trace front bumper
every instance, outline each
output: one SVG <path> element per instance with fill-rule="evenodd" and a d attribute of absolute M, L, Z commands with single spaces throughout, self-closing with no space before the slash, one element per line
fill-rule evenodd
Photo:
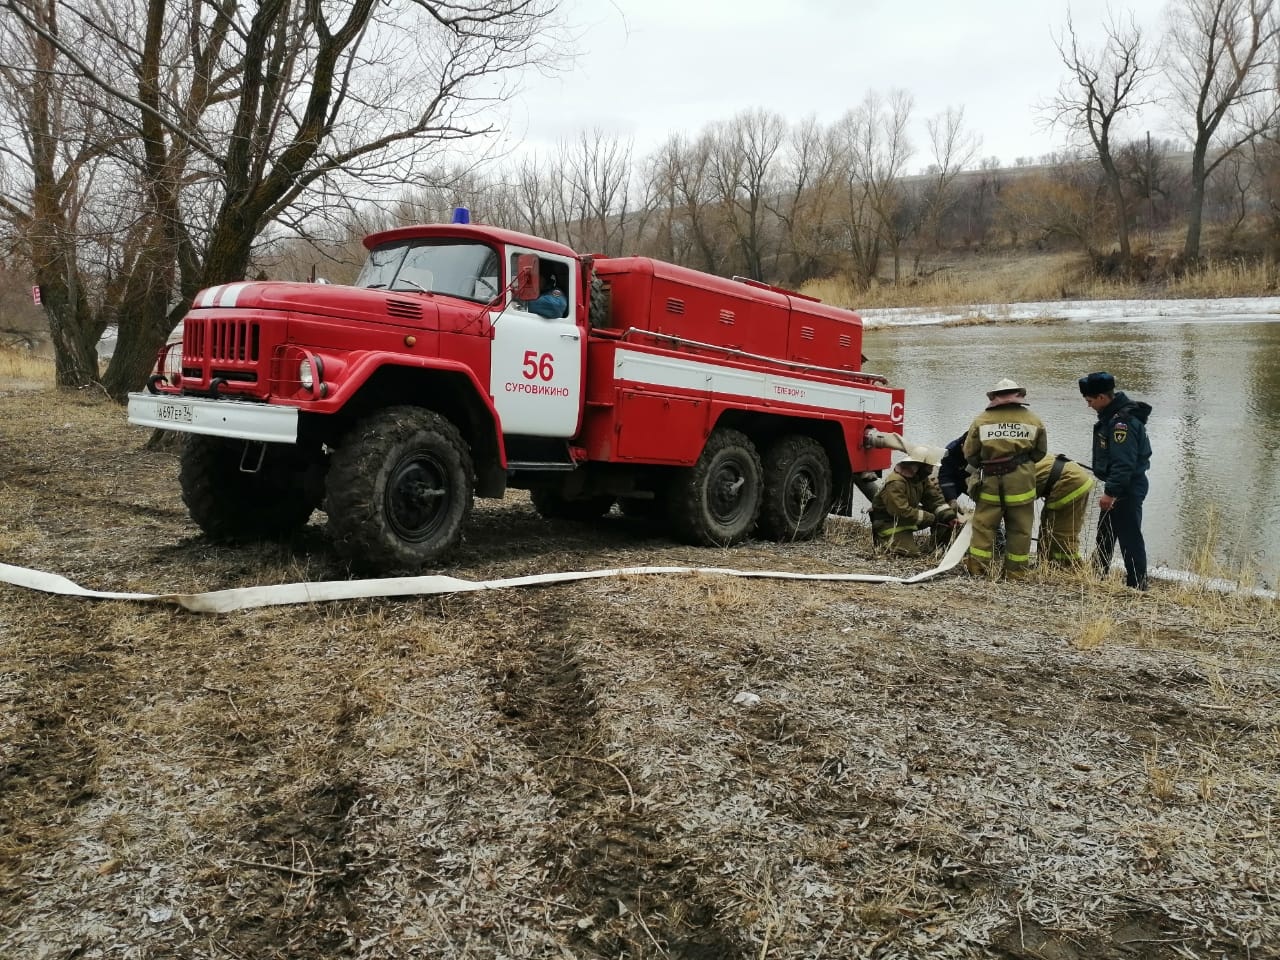
<path fill-rule="evenodd" d="M 215 399 L 144 393 L 129 393 L 128 398 L 128 420 L 131 424 L 160 429 L 264 442 L 296 444 L 298 429 L 298 409 L 294 407 L 230 399 Z"/>

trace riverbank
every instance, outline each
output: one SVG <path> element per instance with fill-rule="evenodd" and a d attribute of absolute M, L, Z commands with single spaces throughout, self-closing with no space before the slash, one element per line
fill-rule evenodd
<path fill-rule="evenodd" d="M 1016 305 L 1028 303 L 1091 300 L 1168 300 L 1273 297 L 1280 293 L 1280 281 L 1275 262 L 1265 258 L 1207 257 L 1196 270 L 1175 273 L 1166 268 L 1172 255 L 1167 252 L 1151 259 L 1157 264 L 1143 281 L 1099 274 L 1085 254 L 1073 252 L 979 252 L 947 251 L 928 256 L 916 268 L 903 264 L 903 281 L 896 283 L 884 276 L 869 287 L 860 289 L 839 278 L 818 279 L 802 286 L 802 293 L 860 312 L 897 308 L 962 308 L 971 305 Z"/>
<path fill-rule="evenodd" d="M 807 956 L 1060 957 L 1274 956 L 1280 937 L 1276 812 L 1280 765 L 1276 604 L 1158 582 L 1150 594 L 1040 573 L 1026 584 L 981 583 L 955 575 L 915 587 L 643 577 L 446 598 L 351 601 L 210 616 L 0 589 L 0 952 L 6 956 L 146 954 L 291 957 L 534 956 L 803 957 Z M 52 571 L 100 590 L 183 591 L 344 577 L 318 525 L 284 546 L 215 547 L 196 534 L 179 499 L 174 455 L 144 449 L 145 437 L 99 396 L 0 388 L 0 561 Z M 516 494 L 501 503 L 480 502 L 463 548 L 441 572 L 470 579 L 644 564 L 913 574 L 929 563 L 874 558 L 862 523 L 837 524 L 818 542 L 704 551 L 677 545 L 617 515 L 592 528 L 545 522 Z"/>

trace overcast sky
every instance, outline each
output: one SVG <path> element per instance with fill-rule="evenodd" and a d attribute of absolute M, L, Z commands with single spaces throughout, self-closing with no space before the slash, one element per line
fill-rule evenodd
<path fill-rule="evenodd" d="M 996 156 L 1007 166 L 1023 155 L 1037 157 L 1065 145 L 1066 133 L 1041 129 L 1036 105 L 1051 100 L 1066 72 L 1053 45 L 1070 11 L 1080 37 L 1094 45 L 1101 41 L 1107 0 L 1076 0 L 1070 4 L 1040 0 L 984 0 L 978 3 L 931 0 L 563 0 L 562 12 L 571 26 L 578 55 L 558 78 L 527 77 L 525 92 L 512 105 L 511 148 L 553 149 L 557 141 L 593 127 L 634 139 L 637 158 L 650 152 L 672 132 L 698 133 L 708 124 L 756 107 L 771 109 L 794 121 L 812 113 L 825 124 L 836 120 L 872 90 L 906 89 L 915 99 L 912 172 L 928 163 L 925 121 L 952 106 L 964 106 L 966 125 L 983 137 L 981 157 Z M 1166 0 L 1135 0 L 1112 3 L 1115 12 L 1131 11 L 1152 41 L 1160 40 Z M 1157 138 L 1177 134 L 1153 113 L 1127 131 L 1138 138 L 1149 125 Z"/>

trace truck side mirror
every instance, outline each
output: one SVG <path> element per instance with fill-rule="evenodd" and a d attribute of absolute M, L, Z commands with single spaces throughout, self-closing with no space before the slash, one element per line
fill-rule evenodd
<path fill-rule="evenodd" d="M 536 299 L 540 294 L 540 280 L 537 255 L 532 254 L 518 254 L 517 259 L 517 279 L 515 297 L 519 300 L 526 301 Z"/>

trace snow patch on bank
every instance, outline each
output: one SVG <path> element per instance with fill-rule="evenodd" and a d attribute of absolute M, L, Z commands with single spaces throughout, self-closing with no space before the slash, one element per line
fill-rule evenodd
<path fill-rule="evenodd" d="M 944 307 L 868 309 L 858 311 L 866 327 L 926 325 L 977 319 L 996 321 L 1060 320 L 1090 322 L 1131 323 L 1155 322 L 1174 323 L 1251 323 L 1280 321 L 1280 297 L 1250 297 L 1243 298 L 1135 300 L 1077 300 L 1047 301 L 1005 304 L 973 304 Z"/>

